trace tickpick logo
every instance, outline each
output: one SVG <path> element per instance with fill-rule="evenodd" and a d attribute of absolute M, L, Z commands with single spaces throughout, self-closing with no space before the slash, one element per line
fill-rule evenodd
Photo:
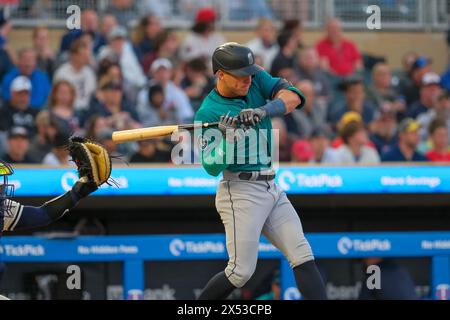
<path fill-rule="evenodd" d="M 353 245 L 353 244 L 352 240 L 347 237 L 344 237 L 339 240 L 337 245 L 339 252 L 340 252 L 345 255 L 346 254 L 352 249 Z"/>
<path fill-rule="evenodd" d="M 169 248 L 170 252 L 175 256 L 178 256 L 182 253 L 180 252 L 185 250 L 185 246 L 184 242 L 179 239 L 175 239 L 170 243 Z"/>

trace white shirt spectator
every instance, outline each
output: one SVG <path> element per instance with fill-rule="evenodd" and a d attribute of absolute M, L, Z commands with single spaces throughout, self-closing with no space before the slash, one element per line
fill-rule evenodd
<path fill-rule="evenodd" d="M 363 146 L 362 148 L 360 157 L 357 160 L 348 146 L 344 144 L 344 145 L 340 146 L 336 151 L 337 152 L 338 162 L 342 164 L 375 164 L 380 163 L 380 158 L 376 150 L 372 148 L 367 146 Z"/>
<path fill-rule="evenodd" d="M 94 72 L 90 66 L 84 66 L 81 70 L 77 72 L 69 62 L 67 62 L 59 67 L 56 71 L 54 77 L 54 83 L 61 80 L 65 80 L 71 83 L 75 87 L 76 93 L 76 98 L 74 104 L 74 108 L 79 111 L 82 110 L 86 110 L 89 106 L 90 101 L 92 96 L 96 89 L 96 76 Z"/>
<path fill-rule="evenodd" d="M 189 61 L 195 58 L 203 57 L 210 61 L 215 50 L 219 46 L 226 42 L 226 41 L 222 34 L 218 33 L 211 33 L 208 37 L 204 37 L 196 33 L 192 32 L 185 38 L 180 48 L 180 56 L 181 60 L 185 61 Z"/>
<path fill-rule="evenodd" d="M 123 47 L 121 56 L 119 58 L 119 62 L 122 72 L 124 80 L 127 84 L 132 86 L 136 88 L 140 88 L 144 87 L 147 81 L 140 64 L 133 50 L 132 46 L 128 40 Z M 98 56 L 99 61 L 105 58 L 110 57 L 114 57 L 116 56 L 113 50 L 109 46 L 105 46 L 100 49 Z"/>
<path fill-rule="evenodd" d="M 323 156 L 320 162 L 313 158 L 314 159 L 311 159 L 309 163 L 314 164 L 320 163 L 324 164 L 339 163 L 340 161 L 339 155 L 337 151 L 338 150 L 336 150 L 329 147 L 327 148 L 326 148 L 323 154 Z"/>
<path fill-rule="evenodd" d="M 164 100 L 162 108 L 163 108 L 169 111 L 173 107 L 177 123 L 184 123 L 192 121 L 194 113 L 187 96 L 184 91 L 177 87 L 173 82 L 169 81 L 164 88 Z M 148 89 L 144 89 L 139 93 L 138 100 L 138 105 L 137 109 L 141 123 L 145 126 L 151 126 L 155 125 L 153 117 L 154 113 L 148 102 Z"/>
<path fill-rule="evenodd" d="M 42 164 L 46 165 L 50 165 L 55 166 L 65 165 L 65 163 L 61 163 L 60 161 L 53 152 L 49 152 L 44 158 L 42 162 Z M 66 163 L 70 163 L 71 157 L 69 156 L 68 155 Z"/>
<path fill-rule="evenodd" d="M 270 70 L 273 61 L 279 51 L 279 47 L 277 44 L 273 44 L 272 46 L 268 48 L 264 46 L 263 41 L 259 38 L 255 38 L 251 40 L 245 45 L 248 47 L 253 51 L 254 55 L 259 56 L 261 57 L 263 61 L 263 65 L 264 69 L 269 70 Z"/>

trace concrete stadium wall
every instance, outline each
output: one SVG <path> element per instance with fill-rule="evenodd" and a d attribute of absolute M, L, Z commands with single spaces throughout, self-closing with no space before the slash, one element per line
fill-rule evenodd
<path fill-rule="evenodd" d="M 374 31 L 372 32 L 346 32 L 347 37 L 357 42 L 362 52 L 377 55 L 385 56 L 392 65 L 396 68 L 400 68 L 402 55 L 409 51 L 415 51 L 421 54 L 432 58 L 434 62 L 434 70 L 441 71 L 445 69 L 449 62 L 449 55 L 444 32 L 384 32 Z M 13 31 L 10 38 L 12 46 L 16 48 L 21 48 L 30 45 L 31 33 L 31 29 L 18 29 Z M 253 31 L 227 31 L 223 33 L 229 41 L 235 41 L 244 43 L 254 36 Z M 312 45 L 323 36 L 323 31 L 304 31 L 304 42 L 308 45 Z M 52 46 L 57 49 L 59 45 L 59 40 L 64 31 L 59 29 L 51 29 Z M 180 40 L 186 35 L 186 31 L 179 31 Z"/>

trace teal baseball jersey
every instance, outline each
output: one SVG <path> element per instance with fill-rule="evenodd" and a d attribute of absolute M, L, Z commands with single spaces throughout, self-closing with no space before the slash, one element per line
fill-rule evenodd
<path fill-rule="evenodd" d="M 253 127 L 254 131 L 248 133 L 245 138 L 234 144 L 234 154 L 230 156 L 225 154 L 226 150 L 230 150 L 230 144 L 225 142 L 225 138 L 220 142 L 208 137 L 207 131 L 219 129 L 208 128 L 203 130 L 202 151 L 202 164 L 208 172 L 213 175 L 217 175 L 225 169 L 233 172 L 244 171 L 259 171 L 267 169 L 271 167 L 272 143 L 272 126 L 270 117 L 267 117 Z M 204 100 L 195 117 L 195 122 L 209 123 L 219 121 L 222 115 L 236 116 L 244 109 L 260 107 L 264 105 L 275 96 L 274 89 L 281 78 L 273 77 L 263 70 L 252 77 L 252 82 L 246 97 L 229 98 L 221 96 L 214 88 Z M 303 107 L 305 99 L 302 93 L 295 86 L 291 86 L 287 89 L 297 93 L 301 99 L 301 103 L 298 107 Z M 221 148 L 212 147 L 220 144 Z M 225 157 L 231 160 L 226 162 Z"/>

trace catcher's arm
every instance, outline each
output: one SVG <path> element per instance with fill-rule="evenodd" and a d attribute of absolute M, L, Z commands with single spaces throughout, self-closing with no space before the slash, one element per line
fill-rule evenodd
<path fill-rule="evenodd" d="M 8 200 L 7 211 L 4 215 L 3 231 L 9 231 L 27 229 L 45 226 L 59 219 L 78 204 L 80 200 L 98 189 L 98 187 L 104 183 L 109 179 L 111 172 L 111 164 L 109 155 L 105 149 L 100 145 L 83 138 L 70 138 L 68 148 L 73 160 L 77 166 L 78 172 L 80 178 L 74 185 L 71 190 L 45 203 L 40 207 L 24 206 L 14 201 Z"/>

